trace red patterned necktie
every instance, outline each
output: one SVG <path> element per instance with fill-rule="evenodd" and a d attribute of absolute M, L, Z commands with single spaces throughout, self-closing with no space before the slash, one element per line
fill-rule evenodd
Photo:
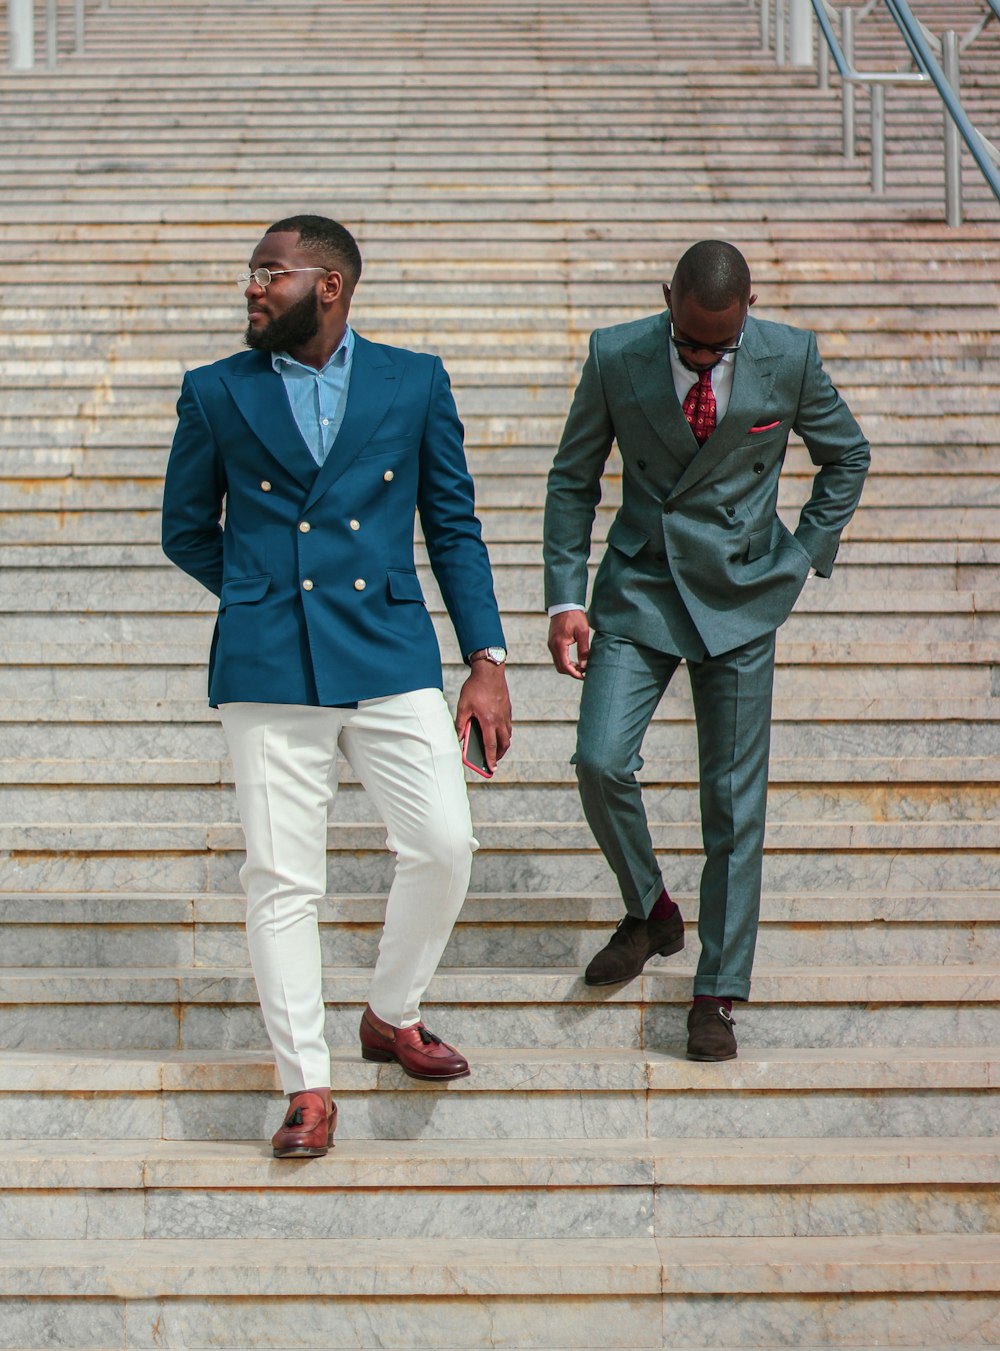
<path fill-rule="evenodd" d="M 683 412 L 699 444 L 703 445 L 716 428 L 716 403 L 711 381 L 711 368 L 701 372 L 697 381 L 690 389 L 684 400 Z"/>

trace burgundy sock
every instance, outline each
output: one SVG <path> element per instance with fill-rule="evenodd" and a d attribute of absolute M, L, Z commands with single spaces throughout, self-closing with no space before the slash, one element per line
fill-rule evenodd
<path fill-rule="evenodd" d="M 669 896 L 668 892 L 664 889 L 654 904 L 646 919 L 660 921 L 671 919 L 678 911 L 678 907 Z"/>
<path fill-rule="evenodd" d="M 711 995 L 697 994 L 693 997 L 695 1002 L 709 1002 L 726 1008 L 727 1012 L 732 1013 L 733 1001 L 731 998 L 721 997 Z"/>

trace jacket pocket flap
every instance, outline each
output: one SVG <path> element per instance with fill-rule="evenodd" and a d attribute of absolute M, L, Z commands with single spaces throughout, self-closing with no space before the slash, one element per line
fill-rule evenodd
<path fill-rule="evenodd" d="M 418 602 L 422 603 L 424 599 L 419 579 L 415 571 L 396 569 L 387 569 L 387 578 L 389 595 L 395 600 Z"/>
<path fill-rule="evenodd" d="M 220 609 L 231 604 L 253 602 L 263 597 L 268 589 L 271 579 L 270 575 L 258 575 L 260 576 L 234 578 L 223 583 L 220 599 Z"/>
<path fill-rule="evenodd" d="M 771 551 L 772 530 L 771 526 L 767 526 L 752 533 L 749 537 L 746 554 L 746 562 L 752 562 Z"/>
<path fill-rule="evenodd" d="M 610 527 L 607 538 L 609 544 L 628 557 L 634 557 L 650 540 L 647 534 L 620 518 L 616 518 Z"/>

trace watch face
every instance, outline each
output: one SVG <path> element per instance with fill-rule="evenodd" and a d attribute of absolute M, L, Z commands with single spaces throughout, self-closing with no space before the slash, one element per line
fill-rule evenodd
<path fill-rule="evenodd" d="M 507 652 L 505 648 L 500 646 L 490 646 L 485 649 L 487 658 L 496 664 L 501 664 L 506 661 L 507 656 Z"/>

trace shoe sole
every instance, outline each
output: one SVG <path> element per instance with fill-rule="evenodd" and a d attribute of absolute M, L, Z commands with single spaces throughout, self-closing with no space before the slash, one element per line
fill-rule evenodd
<path fill-rule="evenodd" d="M 738 1054 L 738 1049 L 729 1054 L 723 1055 L 702 1055 L 686 1052 L 686 1056 L 689 1060 L 697 1062 L 708 1063 L 725 1062 L 737 1058 Z"/>
<path fill-rule="evenodd" d="M 379 1063 L 396 1063 L 408 1076 L 419 1080 L 433 1082 L 445 1082 L 469 1077 L 471 1072 L 470 1068 L 453 1073 L 445 1074 L 423 1074 L 407 1067 L 395 1056 L 390 1053 L 362 1047 L 362 1058 L 367 1061 Z"/>
<path fill-rule="evenodd" d="M 276 1149 L 272 1150 L 274 1158 L 313 1158 L 324 1157 L 332 1147 L 332 1143 L 329 1147 L 295 1148 L 280 1151 Z"/>
<path fill-rule="evenodd" d="M 640 975 L 644 969 L 646 963 L 655 956 L 665 957 L 676 954 L 684 949 L 685 943 L 683 936 L 679 941 L 662 948 L 651 954 L 642 965 L 629 974 L 610 980 L 602 980 L 596 981 L 588 979 L 584 974 L 584 982 L 588 987 L 595 988 L 624 984 Z"/>

